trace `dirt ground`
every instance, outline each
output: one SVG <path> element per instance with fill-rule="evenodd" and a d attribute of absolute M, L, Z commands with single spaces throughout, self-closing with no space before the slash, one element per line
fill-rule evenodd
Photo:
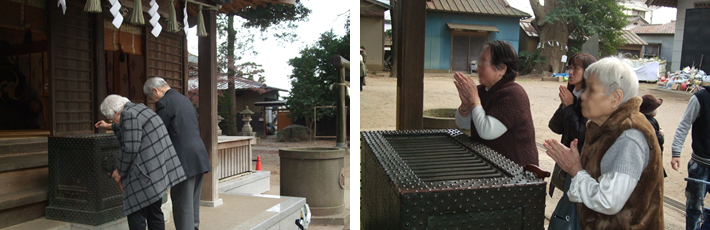
<path fill-rule="evenodd" d="M 646 83 L 641 83 L 638 96 L 649 94 L 665 100 L 658 110 L 657 119 L 666 136 L 663 155 L 663 164 L 668 174 L 664 186 L 664 195 L 685 205 L 684 189 L 686 184 L 683 178 L 687 177 L 687 163 L 690 158 L 691 151 L 690 144 L 690 135 L 686 138 L 681 157 L 681 167 L 679 171 L 672 170 L 670 166 L 671 152 L 671 147 L 676 128 L 684 112 L 691 94 L 679 94 L 661 91 L 650 90 L 657 87 L 656 84 Z M 384 130 L 394 130 L 396 126 L 396 78 L 389 78 L 389 73 L 367 76 L 365 89 L 360 93 L 360 117 L 361 131 Z M 541 143 L 547 139 L 559 139 L 560 135 L 553 133 L 548 127 L 548 121 L 560 103 L 558 95 L 558 87 L 564 83 L 549 81 L 542 81 L 538 78 L 519 77 L 516 81 L 524 87 L 530 99 L 532 116 L 534 122 L 536 142 Z M 453 74 L 425 74 L 424 81 L 423 109 L 442 108 L 457 108 L 460 104 L 460 100 L 453 82 Z M 541 168 L 552 172 L 554 163 L 542 150 L 538 149 Z M 676 222 L 682 226 L 685 223 L 681 213 L 668 217 L 670 210 L 666 207 L 666 225 L 669 226 L 669 222 Z M 545 214 L 549 216 L 554 207 L 550 207 L 549 203 Z M 558 190 L 553 198 L 558 200 L 562 193 Z M 478 83 L 478 76 L 470 75 L 474 81 Z M 669 217 L 677 220 L 669 221 Z M 670 227 L 666 229 L 676 229 L 676 227 Z"/>

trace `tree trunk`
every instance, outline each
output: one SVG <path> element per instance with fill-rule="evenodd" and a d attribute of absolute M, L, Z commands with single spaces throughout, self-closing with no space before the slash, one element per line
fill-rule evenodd
<path fill-rule="evenodd" d="M 546 60 L 535 65 L 533 72 L 540 73 L 543 71 L 548 71 L 554 73 L 562 72 L 563 68 L 561 60 L 562 56 L 566 53 L 566 48 L 568 43 L 569 31 L 567 23 L 560 20 L 553 23 L 542 23 L 546 15 L 559 4 L 557 0 L 545 0 L 545 6 L 540 5 L 539 0 L 530 0 L 531 6 L 535 15 L 535 19 L 531 22 L 532 26 L 536 29 L 539 35 L 540 44 L 538 48 L 540 51 L 541 56 Z"/>
<path fill-rule="evenodd" d="M 228 91 L 227 91 L 230 96 L 230 116 L 227 118 L 228 122 L 227 135 L 237 135 L 237 110 L 236 106 L 235 83 L 235 63 L 234 56 L 235 48 L 236 32 L 234 29 L 234 15 L 229 14 L 228 17 L 228 27 L 227 31 L 228 37 L 227 45 L 228 53 Z"/>

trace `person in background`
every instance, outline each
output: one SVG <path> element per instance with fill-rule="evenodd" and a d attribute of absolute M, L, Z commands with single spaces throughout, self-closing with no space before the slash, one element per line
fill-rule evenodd
<path fill-rule="evenodd" d="M 496 40 L 485 44 L 478 61 L 478 74 L 481 85 L 477 85 L 473 80 L 460 73 L 455 73 L 454 82 L 459 94 L 461 104 L 455 114 L 457 127 L 471 129 L 471 139 L 484 144 L 521 166 L 530 164 L 539 165 L 537 146 L 535 142 L 535 132 L 531 115 L 529 99 L 525 91 L 515 80 L 519 68 L 517 55 L 512 45 L 504 41 Z"/>
<path fill-rule="evenodd" d="M 95 128 L 112 129 L 119 141 L 120 145 L 116 163 L 117 169 L 110 175 L 122 186 L 123 207 L 124 213 L 127 217 L 129 228 L 133 230 L 143 230 L 147 227 L 151 230 L 160 230 L 165 229 L 164 218 L 161 208 L 163 196 L 169 188 L 185 180 L 186 176 L 164 124 L 160 117 L 152 110 L 143 104 L 137 104 L 130 102 L 127 98 L 114 94 L 106 97 L 100 106 L 101 113 L 108 118 L 112 118 L 113 124 L 100 121 L 95 124 Z"/>
<path fill-rule="evenodd" d="M 199 207 L 202 188 L 202 181 L 204 173 L 209 172 L 211 167 L 205 146 L 200 136 L 198 123 L 197 112 L 187 97 L 171 88 L 163 78 L 153 77 L 146 81 L 143 88 L 145 95 L 151 100 L 156 102 L 156 112 L 164 122 L 170 137 L 187 176 L 186 180 L 174 186 L 171 190 L 171 198 L 173 202 L 173 212 L 176 230 L 199 229 Z"/>
<path fill-rule="evenodd" d="M 648 94 L 643 96 L 642 97 L 642 102 L 639 111 L 644 114 L 647 119 L 651 124 L 655 130 L 658 142 L 659 143 L 661 152 L 663 152 L 664 148 L 663 146 L 664 142 L 664 133 L 655 117 L 657 114 L 657 108 L 663 103 L 663 99 L 658 99 L 652 95 Z M 668 176 L 667 175 L 665 169 L 663 170 L 664 178 Z"/>
<path fill-rule="evenodd" d="M 367 67 L 366 69 L 367 55 L 366 50 L 364 46 L 361 46 L 360 49 L 360 54 L 362 63 L 361 66 L 361 72 L 364 73 L 364 76 L 367 76 Z M 361 79 L 361 83 L 362 85 L 366 85 L 365 78 L 366 77 L 362 77 Z"/>
<path fill-rule="evenodd" d="M 671 165 L 674 170 L 678 171 L 680 162 L 680 157 L 682 148 L 688 133 L 692 125 L 692 154 L 687 166 L 688 170 L 688 177 L 705 181 L 710 181 L 710 93 L 705 89 L 703 89 L 693 95 L 690 99 L 683 116 L 677 127 L 672 146 L 672 154 Z M 705 185 L 694 182 L 688 182 L 685 189 L 686 199 L 686 229 L 699 229 L 704 205 L 704 200 L 707 190 Z"/>
<path fill-rule="evenodd" d="M 642 99 L 636 96 L 638 89 L 638 80 L 629 60 L 612 57 L 606 57 L 592 64 L 585 71 L 584 76 L 587 86 L 581 98 L 583 116 L 589 119 L 585 136 L 585 144 L 580 155 L 577 147 L 578 140 L 572 141 L 570 149 L 553 139 L 546 140 L 544 144 L 548 155 L 566 172 L 572 177 L 571 184 L 567 194 L 570 201 L 577 203 L 580 229 L 664 229 L 663 200 L 663 181 L 661 151 L 652 126 L 639 111 Z"/>
<path fill-rule="evenodd" d="M 587 120 L 582 114 L 581 100 L 580 98 L 586 87 L 584 76 L 584 72 L 587 67 L 596 61 L 594 57 L 588 54 L 581 53 L 571 56 L 568 61 L 569 67 L 569 78 L 567 86 L 560 86 L 558 95 L 560 99 L 561 103 L 549 121 L 548 126 L 554 133 L 562 135 L 560 143 L 569 148 L 572 141 L 578 139 L 578 149 L 580 153 L 583 146 Z M 565 205 L 573 205 L 566 194 L 571 178 L 568 174 L 560 169 L 558 165 L 555 165 L 551 180 L 549 191 L 550 196 L 552 196 L 556 187 L 565 193 L 559 202 L 569 202 Z M 557 207 L 553 213 L 553 217 L 560 217 L 574 226 L 573 229 L 579 229 L 576 209 L 566 209 L 562 207 Z M 550 223 L 550 230 L 556 227 L 555 223 Z M 573 213 L 565 213 L 565 210 L 571 211 Z M 551 219 L 551 222 L 559 220 Z M 564 204 L 557 204 L 559 206 Z"/>

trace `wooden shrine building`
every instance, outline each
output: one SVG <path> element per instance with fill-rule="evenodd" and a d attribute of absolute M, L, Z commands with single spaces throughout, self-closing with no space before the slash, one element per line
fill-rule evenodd
<path fill-rule="evenodd" d="M 213 171 L 205 175 L 201 203 L 211 206 L 219 205 L 217 184 L 222 175 L 217 143 L 216 18 L 217 13 L 232 13 L 242 9 L 270 4 L 294 4 L 294 0 L 158 0 L 160 20 L 156 21 L 164 28 L 156 38 L 152 32 L 149 0 L 142 0 L 142 10 L 145 20 L 143 25 L 134 25 L 130 23 L 135 0 L 117 0 L 123 6 L 117 11 L 124 19 L 119 29 L 113 23 L 115 16 L 111 11 L 112 1 L 98 0 L 102 13 L 90 13 L 85 11 L 86 0 L 0 0 L 0 228 L 43 217 L 47 201 L 48 172 L 47 137 L 100 133 L 105 131 L 95 129 L 93 125 L 99 120 L 106 119 L 97 108 L 108 94 L 120 94 L 137 103 L 146 103 L 147 99 L 142 90 L 145 80 L 152 77 L 162 77 L 178 92 L 185 93 L 188 79 L 188 42 L 184 29 L 174 32 L 168 32 L 169 7 L 173 5 L 181 29 L 184 16 L 183 11 L 186 3 L 189 24 L 196 23 L 197 15 L 202 15 L 207 35 L 199 38 L 199 80 L 200 90 L 199 112 L 200 133 L 209 153 Z M 60 6 L 65 1 L 66 9 Z"/>

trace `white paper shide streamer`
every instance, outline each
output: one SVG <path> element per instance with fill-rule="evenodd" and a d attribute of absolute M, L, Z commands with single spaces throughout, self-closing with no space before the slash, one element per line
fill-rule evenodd
<path fill-rule="evenodd" d="M 110 12 L 114 17 L 112 23 L 117 29 L 121 26 L 124 19 L 122 14 L 120 12 L 121 7 L 121 3 L 117 0 L 109 0 L 109 1 L 111 5 Z"/>
<path fill-rule="evenodd" d="M 149 21 L 153 28 L 150 32 L 156 37 L 158 37 L 162 30 L 162 26 L 158 23 L 160 16 L 157 12 L 159 7 L 156 1 L 157 0 L 151 0 L 150 3 L 151 8 L 148 12 L 148 14 L 152 17 Z"/>
<path fill-rule="evenodd" d="M 57 7 L 60 7 L 61 5 L 63 15 L 65 14 L 66 8 L 66 0 L 58 0 Z"/>

